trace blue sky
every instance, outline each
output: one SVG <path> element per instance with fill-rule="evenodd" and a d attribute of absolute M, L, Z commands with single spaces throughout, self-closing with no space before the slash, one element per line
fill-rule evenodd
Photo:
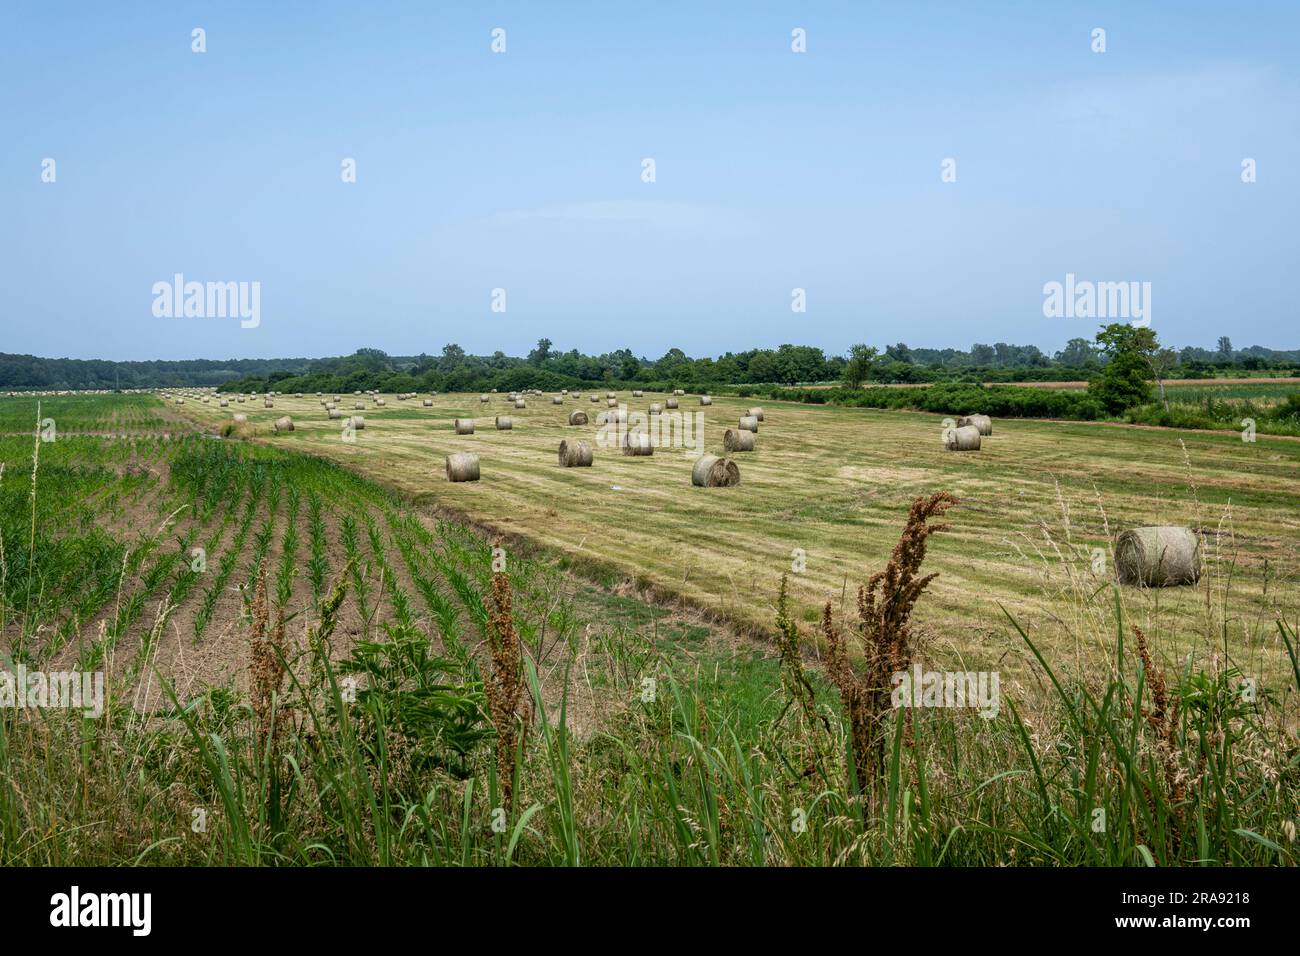
<path fill-rule="evenodd" d="M 832 3 L 8 3 L 0 15 L 0 351 L 105 359 L 321 356 L 374 346 L 396 354 L 439 351 L 450 340 L 475 353 L 524 354 L 540 337 L 593 354 L 622 346 L 655 358 L 674 345 L 695 356 L 793 342 L 842 352 L 855 342 L 964 347 L 998 340 L 1056 349 L 1097 322 L 1043 317 L 1043 284 L 1073 273 L 1083 280 L 1152 282 L 1151 323 L 1168 344 L 1300 346 L 1294 278 L 1300 271 L 1300 3 Z M 261 282 L 261 325 L 245 329 L 235 319 L 156 319 L 151 287 L 180 271 L 188 280 Z M 791 313 L 792 288 L 806 288 L 807 313 Z M 806 29 L 808 53 L 790 52 L 793 28 Z M 1244 157 L 1256 159 L 1258 182 L 1240 182 Z M 206 30 L 207 53 L 191 53 L 192 28 Z M 490 52 L 494 27 L 506 29 L 507 53 Z M 492 289 L 506 289 L 507 312 L 490 311 Z M 357 183 L 341 182 L 340 163 L 355 158 Z M 56 159 L 57 182 L 40 181 L 44 158 Z M 1091 31 L 1106 29 L 1106 53 L 1092 53 Z M 943 159 L 956 159 L 957 182 L 941 182 Z M 656 160 L 656 182 L 640 178 L 645 157 Z"/>

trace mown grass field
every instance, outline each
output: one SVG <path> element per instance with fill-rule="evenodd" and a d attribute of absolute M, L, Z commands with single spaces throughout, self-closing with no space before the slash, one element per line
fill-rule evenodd
<path fill-rule="evenodd" d="M 4 669 L 103 671 L 109 695 L 99 719 L 68 709 L 0 706 L 0 864 L 257 865 L 1293 865 L 1300 790 L 1294 621 L 1294 514 L 1285 514 L 1295 452 L 1282 441 L 1242 450 L 1189 442 L 1187 456 L 1147 443 L 1165 432 L 1004 422 L 980 456 L 943 456 L 930 417 L 773 406 L 740 487 L 705 491 L 688 485 L 684 458 L 600 456 L 594 469 L 555 474 L 560 408 L 547 404 L 513 412 L 518 431 L 451 437 L 448 422 L 466 400 L 367 409 L 367 428 L 348 444 L 302 400 L 243 406 L 259 427 L 252 441 L 220 440 L 183 426 L 220 419 L 213 404 L 162 405 L 147 395 L 41 398 L 52 441 L 36 438 L 36 398 L 0 400 L 0 660 Z M 734 621 L 773 626 L 775 584 L 793 546 L 808 548 L 808 572 L 791 576 L 806 618 L 823 593 L 850 590 L 883 564 L 912 500 L 935 482 L 965 496 L 919 569 L 943 574 L 917 604 L 917 662 L 979 658 L 1006 673 L 996 714 L 957 708 L 883 709 L 865 726 L 882 759 L 864 764 L 836 672 L 817 660 L 816 628 L 802 627 L 804 651 L 735 635 L 691 611 L 645 602 L 618 585 L 626 574 L 728 584 L 693 598 Z M 1129 594 L 1092 570 L 1086 545 L 1141 501 L 1144 475 L 1165 520 L 1196 519 L 1224 539 L 1198 589 Z M 485 480 L 475 486 L 446 486 L 440 457 L 459 447 L 480 451 Z M 439 506 L 499 524 L 541 544 L 493 554 L 493 533 L 445 516 Z M 272 436 L 266 421 L 294 411 L 300 430 Z M 740 406 L 721 400 L 709 419 L 711 436 Z M 782 444 L 828 466 L 820 483 Z M 1069 451 L 1087 448 L 1094 457 L 1072 475 Z M 990 589 L 967 598 L 946 577 Z M 1153 635 L 1151 654 L 1137 646 L 1139 622 Z M 1242 499 L 1274 516 L 1241 515 Z M 783 475 L 802 496 L 780 495 Z"/>
<path fill-rule="evenodd" d="M 387 396 L 385 408 L 366 398 L 365 427 L 349 444 L 313 397 L 277 397 L 271 410 L 258 399 L 225 410 L 191 401 L 177 409 L 210 429 L 240 410 L 257 429 L 257 440 L 335 459 L 422 500 L 555 549 L 570 563 L 625 576 L 752 628 L 771 630 L 776 585 L 801 548 L 806 568 L 790 577 L 798 617 L 815 622 L 826 599 L 852 606 L 854 583 L 885 562 L 912 499 L 944 489 L 961 499 L 930 559 L 934 598 L 917 615 L 934 646 L 975 664 L 1024 659 L 1027 652 L 1007 633 L 1003 608 L 1020 618 L 1054 651 L 1105 658 L 1111 649 L 1090 644 L 1091 623 L 1062 613 L 1062 595 L 1094 592 L 1110 580 L 1109 548 L 1116 533 L 1139 524 L 1184 524 L 1203 530 L 1210 580 L 1222 587 L 1230 621 L 1207 614 L 1204 587 L 1122 592 L 1130 615 L 1175 648 L 1221 642 L 1226 625 L 1232 654 L 1250 666 L 1272 670 L 1283 662 L 1274 620 L 1295 620 L 1300 603 L 1300 442 L 1264 436 L 1245 444 L 1237 435 L 1018 420 L 998 421 L 978 453 L 958 454 L 941 449 L 941 416 L 769 402 L 753 453 L 738 453 L 742 483 L 731 489 L 692 488 L 689 457 L 672 448 L 641 459 L 598 447 L 593 468 L 559 468 L 555 450 L 563 438 L 596 439 L 595 414 L 605 408 L 604 391 L 599 401 L 529 397 L 527 410 L 511 409 L 501 394 L 482 407 L 476 395 L 439 395 L 431 408 Z M 707 409 L 688 395 L 681 400 L 683 412 L 705 411 L 705 449 L 721 455 L 722 435 L 753 402 L 717 396 Z M 480 483 L 447 483 L 442 469 L 445 455 L 475 451 L 483 464 Z M 667 396 L 619 397 L 634 413 Z M 455 417 L 476 417 L 474 436 L 453 435 Z M 286 413 L 296 421 L 293 433 L 271 434 L 270 423 Z M 574 407 L 587 411 L 593 424 L 569 427 L 566 416 Z M 513 430 L 495 431 L 495 414 L 511 414 Z M 1094 572 L 1094 548 L 1103 548 L 1104 564 Z M 355 397 L 340 396 L 349 415 Z"/>

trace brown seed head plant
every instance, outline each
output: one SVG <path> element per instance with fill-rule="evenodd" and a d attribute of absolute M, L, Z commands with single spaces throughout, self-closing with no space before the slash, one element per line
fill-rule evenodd
<path fill-rule="evenodd" d="M 948 528 L 946 524 L 930 524 L 958 502 L 952 494 L 943 491 L 913 501 L 904 530 L 884 570 L 874 574 L 858 589 L 858 621 L 855 629 L 864 659 L 860 667 L 852 664 L 847 637 L 835 622 L 830 600 L 824 606 L 822 626 L 827 646 L 827 674 L 839 690 L 843 710 L 849 721 L 857 791 L 865 800 L 864 813 L 876 803 L 885 767 L 885 721 L 891 709 L 892 674 L 909 669 L 915 649 L 909 619 L 918 599 L 937 574 L 917 576 L 926 555 L 928 537 Z"/>
<path fill-rule="evenodd" d="M 250 658 L 251 693 L 259 750 L 264 752 L 270 738 L 270 746 L 273 750 L 290 714 L 283 706 L 277 706 L 282 697 L 284 681 L 287 672 L 286 657 L 285 623 L 283 609 L 279 610 L 274 626 L 270 626 L 270 612 L 267 598 L 265 569 L 259 569 L 252 607 L 252 630 L 250 636 Z"/>
<path fill-rule="evenodd" d="M 497 769 L 507 812 L 513 807 L 515 754 L 521 734 L 526 735 L 531 716 L 527 709 L 521 714 L 519 705 L 525 689 L 522 643 L 515 628 L 512 611 L 512 590 L 508 574 L 504 570 L 493 572 L 491 582 L 491 605 L 488 618 L 488 631 L 492 669 L 484 678 L 484 690 L 497 738 L 496 749 Z"/>

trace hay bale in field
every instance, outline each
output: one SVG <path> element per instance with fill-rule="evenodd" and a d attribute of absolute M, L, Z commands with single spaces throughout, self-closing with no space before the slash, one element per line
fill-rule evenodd
<path fill-rule="evenodd" d="M 246 424 L 248 421 L 247 415 L 241 413 L 237 413 L 232 416 L 233 423 L 238 424 Z"/>
<path fill-rule="evenodd" d="M 616 399 L 616 392 L 612 391 L 608 391 L 606 394 L 606 399 Z"/>
<path fill-rule="evenodd" d="M 552 405 L 563 405 L 563 398 L 559 396 L 555 396 L 552 400 Z"/>
<path fill-rule="evenodd" d="M 294 431 L 294 426 L 292 419 L 288 416 L 282 416 L 274 422 L 274 430 L 277 432 Z"/>
<path fill-rule="evenodd" d="M 606 400 L 607 406 L 611 408 L 617 407 L 619 403 L 616 398 L 611 397 Z"/>
<path fill-rule="evenodd" d="M 497 416 L 495 419 L 495 426 L 497 430 L 512 430 L 513 426 L 512 418 L 508 416 Z"/>
<path fill-rule="evenodd" d="M 641 431 L 628 431 L 624 436 L 622 450 L 625 456 L 645 457 L 653 455 L 654 447 L 649 434 Z"/>
<path fill-rule="evenodd" d="M 944 433 L 944 448 L 949 451 L 968 451 L 979 450 L 981 446 L 981 436 L 978 428 L 971 426 L 960 427 L 947 429 Z"/>
<path fill-rule="evenodd" d="M 1115 564 L 1121 584 L 1148 587 L 1162 587 L 1195 584 L 1199 579 L 1201 567 L 1199 537 L 1191 529 L 1175 526 L 1149 526 L 1128 530 L 1119 535 L 1114 550 Z"/>
<path fill-rule="evenodd" d="M 446 456 L 446 474 L 449 482 L 480 481 L 480 470 L 479 457 L 472 453 L 456 453 Z"/>
<path fill-rule="evenodd" d="M 366 406 L 363 401 L 358 401 L 354 403 L 354 409 L 359 410 L 365 410 Z"/>
<path fill-rule="evenodd" d="M 332 420 L 342 418 L 342 412 L 338 409 L 332 406 L 326 410 L 328 419 Z"/>
<path fill-rule="evenodd" d="M 518 409 L 522 409 L 526 408 L 526 401 L 522 398 L 518 398 L 514 403 L 514 408 Z"/>
<path fill-rule="evenodd" d="M 679 408 L 679 403 L 677 398 L 673 397 L 667 399 L 665 404 L 666 408 L 670 410 Z"/>
<path fill-rule="evenodd" d="M 739 468 L 733 460 L 707 454 L 697 460 L 692 470 L 692 485 L 702 487 L 731 487 L 739 484 L 740 480 Z"/>
<path fill-rule="evenodd" d="M 379 398 L 375 400 L 376 406 L 380 407 L 385 406 L 385 399 Z"/>
<path fill-rule="evenodd" d="M 674 389 L 673 394 L 675 396 L 683 396 L 685 393 L 683 389 Z"/>
<path fill-rule="evenodd" d="M 219 407 L 224 408 L 228 407 L 229 402 L 225 399 L 219 400 Z"/>
<path fill-rule="evenodd" d="M 643 397 L 643 390 L 633 390 L 632 397 L 637 398 Z"/>
<path fill-rule="evenodd" d="M 591 467 L 594 457 L 591 443 L 584 440 L 562 440 L 559 445 L 558 455 L 560 467 Z"/>
<path fill-rule="evenodd" d="M 977 428 L 982 436 L 990 436 L 992 433 L 992 422 L 989 416 L 981 414 L 960 417 L 957 423 L 959 427 L 964 427 L 969 426 Z"/>
<path fill-rule="evenodd" d="M 755 432 L 741 428 L 729 429 L 724 433 L 724 449 L 729 452 L 743 452 L 755 450 Z"/>
<path fill-rule="evenodd" d="M 365 427 L 365 420 L 363 416 L 353 415 L 348 418 L 345 423 L 345 426 L 354 430 L 363 430 Z"/>
<path fill-rule="evenodd" d="M 473 419 L 460 418 L 456 418 L 454 422 L 454 430 L 457 435 L 470 435 L 474 434 L 475 423 Z"/>
<path fill-rule="evenodd" d="M 295 393 L 295 398 L 301 399 L 303 397 L 303 393 L 298 392 L 300 393 Z"/>
<path fill-rule="evenodd" d="M 588 425 L 588 417 L 585 412 L 579 410 L 575 410 L 570 413 L 568 420 L 569 425 Z"/>
<path fill-rule="evenodd" d="M 590 403 L 598 403 L 599 401 L 598 396 L 594 394 L 590 396 Z"/>
<path fill-rule="evenodd" d="M 756 418 L 758 422 L 764 422 L 764 412 L 762 407 L 753 407 L 748 410 L 747 415 Z"/>
<path fill-rule="evenodd" d="M 264 400 L 264 408 L 274 408 L 274 401 L 268 398 Z M 178 399 L 178 403 L 184 401 L 179 399 Z"/>
<path fill-rule="evenodd" d="M 430 399 L 423 399 L 422 402 L 422 407 L 432 407 L 434 402 Z"/>
<path fill-rule="evenodd" d="M 741 416 L 738 423 L 738 428 L 755 433 L 758 431 L 758 420 L 755 416 Z"/>
<path fill-rule="evenodd" d="M 653 415 L 662 414 L 663 406 L 659 403 L 650 403 L 648 414 Z"/>
<path fill-rule="evenodd" d="M 705 395 L 700 397 L 699 404 L 702 406 L 709 406 L 712 404 L 712 400 L 710 396 Z"/>
<path fill-rule="evenodd" d="M 480 394 L 479 399 L 480 403 L 486 403 L 490 400 L 488 395 L 484 394 Z"/>
<path fill-rule="evenodd" d="M 239 403 L 243 403 L 245 402 L 245 398 L 243 396 L 239 396 L 237 399 L 238 404 Z"/>

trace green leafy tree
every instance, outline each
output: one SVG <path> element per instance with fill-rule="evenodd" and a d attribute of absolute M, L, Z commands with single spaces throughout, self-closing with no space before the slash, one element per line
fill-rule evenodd
<path fill-rule="evenodd" d="M 848 387 L 854 389 L 859 388 L 869 375 L 871 367 L 878 353 L 878 349 L 862 344 L 857 344 L 850 347 L 848 360 L 845 366 L 843 380 Z"/>
<path fill-rule="evenodd" d="M 1153 330 L 1120 323 L 1113 323 L 1103 327 L 1096 337 L 1096 341 L 1106 361 L 1100 373 L 1091 380 L 1088 387 L 1088 395 L 1097 400 L 1110 415 L 1118 414 L 1129 408 L 1151 401 L 1151 380 L 1155 377 L 1148 357 L 1159 349 Z"/>

